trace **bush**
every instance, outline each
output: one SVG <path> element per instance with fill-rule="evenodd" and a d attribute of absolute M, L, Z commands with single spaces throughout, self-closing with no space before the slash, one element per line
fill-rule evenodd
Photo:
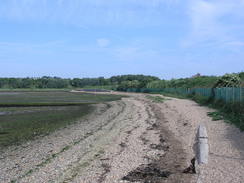
<path fill-rule="evenodd" d="M 225 75 L 218 79 L 219 80 L 215 83 L 214 88 L 225 87 L 239 87 L 241 84 L 241 79 L 238 74 L 225 74 Z"/>

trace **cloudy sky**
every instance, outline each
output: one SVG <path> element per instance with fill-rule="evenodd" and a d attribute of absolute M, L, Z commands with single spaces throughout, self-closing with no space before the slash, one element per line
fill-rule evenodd
<path fill-rule="evenodd" d="M 169 79 L 189 76 L 199 73 L 206 75 L 219 75 L 229 72 L 237 72 L 244 71 L 244 0 L 0 0 L 0 77 L 36 77 L 44 75 L 66 77 L 92 77 L 103 76 L 108 77 L 121 74 L 147 74 Z"/>

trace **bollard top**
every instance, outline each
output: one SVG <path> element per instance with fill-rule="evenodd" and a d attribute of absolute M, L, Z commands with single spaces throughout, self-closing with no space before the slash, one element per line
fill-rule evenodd
<path fill-rule="evenodd" d="M 200 124 L 198 130 L 198 138 L 208 138 L 206 127 L 202 124 Z"/>

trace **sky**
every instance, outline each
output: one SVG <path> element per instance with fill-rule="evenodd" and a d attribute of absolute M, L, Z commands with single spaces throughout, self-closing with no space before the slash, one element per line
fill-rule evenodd
<path fill-rule="evenodd" d="M 244 71 L 244 0 L 0 0 L 0 77 L 30 77 L 53 76 L 68 78 L 96 77 L 103 76 L 107 78 L 114 75 L 131 74 L 138 74 L 153 75 L 165 79 L 189 77 L 197 73 L 204 75 L 221 75 L 227 73 Z"/>

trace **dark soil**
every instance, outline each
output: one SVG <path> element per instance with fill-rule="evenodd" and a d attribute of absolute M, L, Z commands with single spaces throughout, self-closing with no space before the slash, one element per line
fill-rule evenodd
<path fill-rule="evenodd" d="M 191 164 L 191 162 L 187 162 L 186 153 L 183 148 L 181 143 L 167 127 L 166 123 L 167 123 L 161 110 L 156 104 L 151 104 L 151 108 L 153 111 L 157 120 L 156 123 L 152 124 L 151 129 L 157 129 L 160 133 L 160 144 L 152 144 L 149 146 L 153 149 L 163 150 L 166 153 L 158 159 L 153 160 L 151 164 L 146 165 L 142 165 L 136 169 L 127 174 L 122 180 L 125 180 L 133 182 L 152 183 L 189 183 L 194 175 L 193 176 L 194 172 L 190 173 L 186 173 L 185 171 Z M 143 137 L 141 137 L 145 144 Z"/>
<path fill-rule="evenodd" d="M 167 171 L 163 171 L 158 168 L 156 164 L 148 164 L 148 165 L 140 167 L 135 170 L 131 172 L 121 180 L 125 180 L 133 182 L 139 181 L 143 181 L 143 183 L 150 183 L 155 182 L 153 183 L 159 182 L 163 178 L 168 178 L 171 173 L 172 172 Z"/>

